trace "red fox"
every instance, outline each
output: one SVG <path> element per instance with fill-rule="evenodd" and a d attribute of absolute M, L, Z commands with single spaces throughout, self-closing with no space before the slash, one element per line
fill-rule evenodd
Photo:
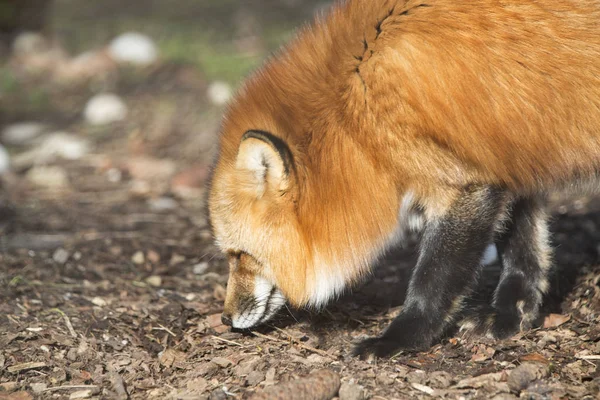
<path fill-rule="evenodd" d="M 469 321 L 464 327 L 502 339 L 532 324 L 547 288 L 551 257 L 544 203 L 549 190 L 573 189 L 596 179 L 600 166 L 600 0 L 348 0 L 334 5 L 326 16 L 318 18 L 250 77 L 231 103 L 225 117 L 209 190 L 209 214 L 216 243 L 229 257 L 230 273 L 222 321 L 236 328 L 248 328 L 269 320 L 287 300 L 292 306 L 323 306 L 368 273 L 378 257 L 398 242 L 415 217 L 424 223 L 417 264 L 412 274 L 402 311 L 381 336 L 357 344 L 356 355 L 385 357 L 403 349 L 423 349 L 432 345 L 457 318 L 475 283 L 486 245 L 496 243 L 503 269 L 488 312 Z"/>

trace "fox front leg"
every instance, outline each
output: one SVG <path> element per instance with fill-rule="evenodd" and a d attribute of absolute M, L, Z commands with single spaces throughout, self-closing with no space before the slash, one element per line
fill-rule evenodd
<path fill-rule="evenodd" d="M 474 285 L 484 251 L 493 238 L 495 224 L 504 211 L 506 195 L 501 189 L 484 186 L 470 186 L 463 189 L 451 205 L 441 216 L 428 220 L 423 233 L 417 265 L 413 271 L 402 311 L 380 337 L 364 340 L 355 349 L 355 354 L 365 357 L 372 354 L 378 357 L 390 356 L 401 350 L 417 350 L 429 348 L 434 341 L 440 337 L 447 326 L 454 321 L 455 316 L 460 309 L 465 296 Z"/>

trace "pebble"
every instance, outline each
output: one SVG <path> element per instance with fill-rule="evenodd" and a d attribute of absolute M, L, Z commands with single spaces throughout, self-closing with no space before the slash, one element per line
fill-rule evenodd
<path fill-rule="evenodd" d="M 33 32 L 23 32 L 17 36 L 13 42 L 12 47 L 14 52 L 19 55 L 33 54 L 37 54 L 43 52 L 49 48 L 48 42 L 41 34 Z"/>
<path fill-rule="evenodd" d="M 144 280 L 151 286 L 156 287 L 160 287 L 162 284 L 162 278 L 159 276 L 154 275 L 149 277 Z"/>
<path fill-rule="evenodd" d="M 158 51 L 156 46 L 151 38 L 143 34 L 136 32 L 128 32 L 122 34 L 114 39 L 109 46 L 109 54 L 116 62 L 120 63 L 135 64 L 133 65 L 144 66 L 154 63 L 158 57 Z"/>
<path fill-rule="evenodd" d="M 80 159 L 89 152 L 90 143 L 86 140 L 65 132 L 55 132 L 48 135 L 39 146 L 41 152 L 46 153 L 49 159 L 53 156 L 62 158 L 68 160 L 76 160 Z"/>
<path fill-rule="evenodd" d="M 58 248 L 54 253 L 52 257 L 55 262 L 59 264 L 65 264 L 68 260 L 70 256 L 69 252 L 62 248 Z"/>
<path fill-rule="evenodd" d="M 9 154 L 5 148 L 1 145 L 0 146 L 0 175 L 1 175 L 9 171 L 10 167 L 10 158 Z"/>
<path fill-rule="evenodd" d="M 95 305 L 99 307 L 103 307 L 107 305 L 107 301 L 100 297 L 95 297 L 91 299 L 91 302 Z"/>
<path fill-rule="evenodd" d="M 156 211 L 163 211 L 172 210 L 178 207 L 179 203 L 172 198 L 168 197 L 161 197 L 157 198 L 152 198 L 148 200 L 148 204 L 151 210 Z"/>
<path fill-rule="evenodd" d="M 208 262 L 201 262 L 199 263 L 194 265 L 193 268 L 193 273 L 197 275 L 201 275 L 205 273 L 207 270 L 209 266 Z"/>
<path fill-rule="evenodd" d="M 221 106 L 227 103 L 230 99 L 232 95 L 232 88 L 228 83 L 219 81 L 215 81 L 210 84 L 207 90 L 207 95 L 210 101 L 215 105 Z"/>
<path fill-rule="evenodd" d="M 38 166 L 30 169 L 26 175 L 26 179 L 34 185 L 50 189 L 62 189 L 69 186 L 69 182 L 67 172 L 62 167 L 54 166 Z"/>
<path fill-rule="evenodd" d="M 364 389 L 362 386 L 352 383 L 343 382 L 340 387 L 339 392 L 339 400 L 363 400 L 366 398 Z"/>
<path fill-rule="evenodd" d="M 50 164 L 58 159 L 75 160 L 80 159 L 89 152 L 90 145 L 88 141 L 71 134 L 63 132 L 54 132 L 36 142 L 36 146 L 31 150 L 15 155 L 13 162 L 13 167 L 18 170 L 23 170 L 35 165 L 39 165 Z"/>
<path fill-rule="evenodd" d="M 8 145 L 18 146 L 27 144 L 42 134 L 46 128 L 43 124 L 36 122 L 20 122 L 22 123 L 17 123 L 6 126 L 2 131 L 1 136 L 2 142 Z"/>
<path fill-rule="evenodd" d="M 144 263 L 145 261 L 145 257 L 143 252 L 141 251 L 137 251 L 132 257 L 131 259 L 133 263 L 139 265 Z"/>
<path fill-rule="evenodd" d="M 93 125 L 104 125 L 123 120 L 127 115 L 127 107 L 120 97 L 114 94 L 108 93 L 94 95 L 87 103 L 84 110 L 84 116 L 87 122 Z"/>

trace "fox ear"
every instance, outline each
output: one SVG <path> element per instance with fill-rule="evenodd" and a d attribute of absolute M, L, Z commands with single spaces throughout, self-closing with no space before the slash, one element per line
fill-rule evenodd
<path fill-rule="evenodd" d="M 240 170 L 251 172 L 249 184 L 253 185 L 259 197 L 263 195 L 268 188 L 280 191 L 285 191 L 290 188 L 293 163 L 293 159 L 292 154 L 287 145 L 283 140 L 267 132 L 251 130 L 245 133 L 242 138 L 238 152 L 236 163 L 236 168 Z"/>

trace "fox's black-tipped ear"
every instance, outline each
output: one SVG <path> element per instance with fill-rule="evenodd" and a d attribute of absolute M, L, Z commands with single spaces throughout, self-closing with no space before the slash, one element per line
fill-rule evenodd
<path fill-rule="evenodd" d="M 257 195 L 261 196 L 269 188 L 280 191 L 285 191 L 290 188 L 293 168 L 293 156 L 287 144 L 281 139 L 267 132 L 251 130 L 245 133 L 242 138 L 238 152 L 236 163 L 236 168 L 250 172 L 250 182 L 256 190 Z"/>

